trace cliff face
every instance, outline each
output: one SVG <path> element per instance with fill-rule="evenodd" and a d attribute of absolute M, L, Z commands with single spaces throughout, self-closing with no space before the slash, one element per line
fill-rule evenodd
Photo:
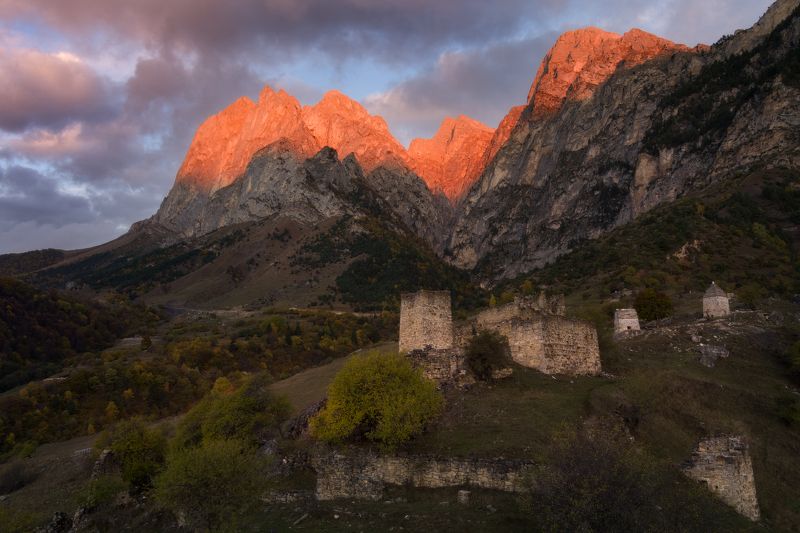
<path fill-rule="evenodd" d="M 168 197 L 151 221 L 183 237 L 199 235 L 228 224 L 286 213 L 305 222 L 363 212 L 341 181 L 340 165 L 382 199 L 385 210 L 458 266 L 477 270 L 482 277 L 496 279 L 522 274 L 574 248 L 581 240 L 594 238 L 656 206 L 697 190 L 716 180 L 763 165 L 800 166 L 800 97 L 798 0 L 778 0 L 754 27 L 722 40 L 712 47 L 688 48 L 635 29 L 620 35 L 592 28 L 570 32 L 560 37 L 543 61 L 530 90 L 527 105 L 512 108 L 495 131 L 467 117 L 447 118 L 432 139 L 415 139 L 407 152 L 393 137 L 382 117 L 370 115 L 360 104 L 335 91 L 327 94 L 317 105 L 303 107 L 291 95 L 265 87 L 257 104 L 244 97 L 206 121 L 199 129 Z M 318 168 L 332 172 L 331 182 Z"/>
<path fill-rule="evenodd" d="M 533 117 L 542 117 L 558 111 L 566 100 L 581 101 L 591 97 L 597 87 L 611 76 L 624 61 L 625 67 L 630 68 L 662 54 L 689 50 L 686 46 L 677 44 L 637 29 L 621 35 L 590 27 L 565 33 L 558 39 L 542 62 L 528 95 L 528 104 L 532 106 Z"/>
<path fill-rule="evenodd" d="M 466 116 L 460 116 L 454 119 L 447 116 L 432 139 L 414 139 L 409 146 L 409 154 L 412 169 L 423 179 L 431 190 L 442 191 L 449 199 L 457 199 L 477 178 L 485 167 L 485 154 L 492 141 L 494 130 Z"/>
<path fill-rule="evenodd" d="M 776 4 L 753 30 L 738 33 L 712 47 L 689 50 L 632 31 L 621 37 L 590 30 L 587 35 L 562 38 L 544 62 L 532 90 L 530 100 L 508 141 L 459 205 L 447 253 L 458 266 L 478 269 L 483 276 L 494 279 L 518 275 L 549 261 L 573 248 L 581 240 L 596 237 L 652 208 L 738 172 L 761 166 L 800 167 L 800 95 L 795 68 L 800 37 L 799 0 L 784 0 Z M 620 58 L 619 49 L 627 59 L 612 70 L 592 63 L 598 58 Z M 578 54 L 571 45 L 588 37 L 594 47 L 588 54 Z M 743 51 L 744 55 L 731 55 L 731 51 Z"/>

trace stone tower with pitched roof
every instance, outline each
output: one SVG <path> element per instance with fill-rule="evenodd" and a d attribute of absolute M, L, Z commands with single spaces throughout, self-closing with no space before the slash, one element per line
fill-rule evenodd
<path fill-rule="evenodd" d="M 713 281 L 711 285 L 706 291 L 703 298 L 703 315 L 707 318 L 713 318 L 726 317 L 731 315 L 728 295 Z"/>

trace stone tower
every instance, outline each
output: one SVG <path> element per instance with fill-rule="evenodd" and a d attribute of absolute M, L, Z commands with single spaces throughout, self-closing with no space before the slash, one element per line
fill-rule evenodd
<path fill-rule="evenodd" d="M 640 331 L 640 326 L 638 316 L 636 309 L 616 309 L 614 317 L 614 331 L 615 335 L 627 334 L 627 333 Z"/>
<path fill-rule="evenodd" d="M 760 520 L 760 513 L 756 491 L 752 461 L 749 454 L 746 440 L 740 436 L 724 436 L 709 438 L 701 441 L 693 452 L 691 460 L 684 467 L 684 473 L 692 478 L 705 483 L 709 489 L 723 501 L 734 508 L 741 514 L 754 521 Z"/>
<path fill-rule="evenodd" d="M 405 293 L 401 295 L 401 310 L 399 332 L 399 351 L 406 353 L 416 350 L 424 350 L 430 348 L 438 350 L 452 349 L 454 344 L 450 291 L 427 291 L 423 290 L 415 293 Z"/>
<path fill-rule="evenodd" d="M 703 315 L 707 318 L 711 318 L 726 317 L 730 315 L 729 299 L 726 293 L 713 281 L 711 285 L 706 291 L 703 298 Z"/>

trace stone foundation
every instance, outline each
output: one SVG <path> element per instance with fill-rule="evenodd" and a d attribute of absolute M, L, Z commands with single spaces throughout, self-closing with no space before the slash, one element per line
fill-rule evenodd
<path fill-rule="evenodd" d="M 475 382 L 467 367 L 463 351 L 457 349 L 439 350 L 430 349 L 428 350 L 413 350 L 407 354 L 413 365 L 421 369 L 425 377 L 436 382 L 441 386 L 450 387 L 468 385 Z"/>
<path fill-rule="evenodd" d="M 472 487 L 510 492 L 524 492 L 533 471 L 533 463 L 525 461 L 476 459 L 437 458 L 424 456 L 380 455 L 369 452 L 354 452 L 347 454 L 333 452 L 319 455 L 312 460 L 312 464 L 317 473 L 317 483 L 316 496 L 318 500 L 330 500 L 345 498 L 377 500 L 382 499 L 384 485 L 403 485 L 421 488 Z"/>
<path fill-rule="evenodd" d="M 684 471 L 689 477 L 705 483 L 712 492 L 724 502 L 733 507 L 741 514 L 751 520 L 756 521 L 761 517 L 757 499 L 752 463 L 744 437 L 732 436 L 705 439 L 699 443 Z"/>

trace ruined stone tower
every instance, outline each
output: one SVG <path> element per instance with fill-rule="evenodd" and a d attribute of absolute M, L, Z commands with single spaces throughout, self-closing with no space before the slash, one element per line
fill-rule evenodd
<path fill-rule="evenodd" d="M 414 350 L 424 350 L 428 348 L 439 350 L 453 349 L 453 329 L 450 291 L 427 291 L 423 290 L 415 293 L 405 293 L 401 295 L 401 310 L 399 332 L 399 348 L 400 352 L 408 353 Z"/>
<path fill-rule="evenodd" d="M 709 438 L 701 441 L 693 452 L 691 460 L 684 466 L 684 473 L 690 477 L 706 484 L 709 489 L 723 501 L 734 508 L 741 514 L 754 521 L 760 519 L 760 512 L 756 492 L 752 461 L 750 457 L 746 440 L 739 436 L 724 436 Z"/>
<path fill-rule="evenodd" d="M 729 299 L 726 293 L 713 281 L 711 285 L 706 291 L 703 298 L 703 315 L 707 318 L 711 318 L 726 317 L 730 315 Z"/>
<path fill-rule="evenodd" d="M 640 331 L 640 326 L 638 316 L 636 309 L 618 309 L 615 311 L 614 322 L 614 331 L 615 335 L 624 335 Z"/>

